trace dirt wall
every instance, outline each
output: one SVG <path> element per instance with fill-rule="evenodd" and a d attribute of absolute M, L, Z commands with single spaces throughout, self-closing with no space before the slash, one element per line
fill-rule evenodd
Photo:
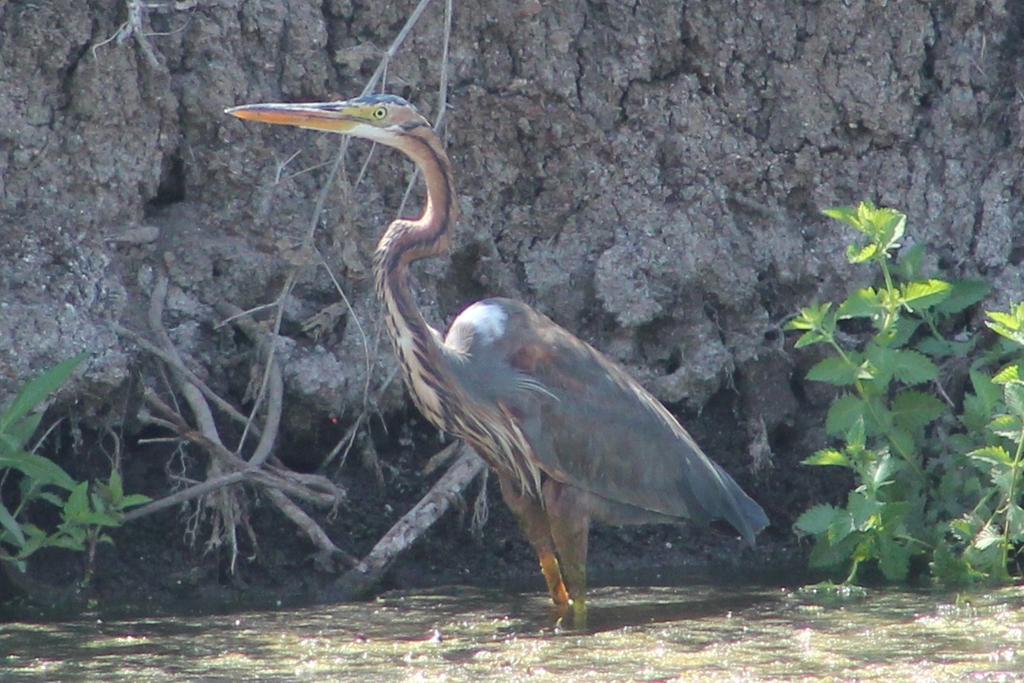
<path fill-rule="evenodd" d="M 1024 121 L 1024 9 L 1017 3 L 978 1 L 723 2 L 486 0 L 454 4 L 446 135 L 464 211 L 450 261 L 435 260 L 417 269 L 421 305 L 440 328 L 481 295 L 522 298 L 622 363 L 683 417 L 708 450 L 784 520 L 827 486 L 796 464 L 821 435 L 809 427 L 826 404 L 796 388 L 806 363 L 786 347 L 779 323 L 803 303 L 838 296 L 851 285 L 842 247 L 848 236 L 822 218 L 819 208 L 868 198 L 911 215 L 910 240 L 929 244 L 935 267 L 948 277 L 979 275 L 998 283 L 994 305 L 1024 298 L 1021 158 Z M 220 328 L 213 304 L 225 300 L 245 308 L 272 302 L 297 260 L 292 251 L 308 231 L 317 194 L 340 142 L 333 136 L 244 124 L 222 114 L 224 107 L 247 102 L 333 99 L 358 94 L 416 3 L 327 0 L 202 0 L 156 3 L 132 27 L 129 1 L 0 2 L 0 225 L 5 241 L 0 272 L 0 397 L 42 368 L 84 349 L 93 354 L 84 378 L 72 391 L 74 415 L 97 424 L 131 421 L 138 385 L 160 383 L 151 358 L 111 328 L 114 322 L 141 331 L 157 268 L 167 270 L 171 283 L 165 321 L 173 339 L 210 385 L 238 399 L 247 381 L 232 361 L 242 344 Z M 302 324 L 339 298 L 326 268 L 307 260 L 285 309 L 286 432 L 293 441 L 328 448 L 361 407 L 366 379 L 364 339 L 344 308 L 315 337 Z M 381 327 L 369 271 L 373 242 L 398 208 L 412 168 L 395 154 L 379 149 L 354 197 L 332 192 L 318 226 L 317 247 L 346 291 L 373 348 L 371 385 L 379 386 L 395 367 L 388 346 L 374 347 Z M 443 3 L 434 2 L 388 67 L 385 87 L 435 114 L 442 56 Z M 415 420 L 402 387 L 394 381 L 375 406 L 391 421 Z M 354 180 L 369 147 L 354 143 L 345 168 Z"/>

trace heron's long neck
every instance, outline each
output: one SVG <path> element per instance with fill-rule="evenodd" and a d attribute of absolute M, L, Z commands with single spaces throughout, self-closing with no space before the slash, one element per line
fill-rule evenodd
<path fill-rule="evenodd" d="M 426 182 L 427 200 L 423 215 L 416 221 L 398 220 L 392 223 L 379 242 L 375 259 L 376 290 L 386 310 L 386 322 L 408 385 L 419 408 L 435 425 L 444 428 L 446 422 L 442 398 L 439 394 L 446 381 L 437 374 L 444 371 L 440 337 L 426 322 L 415 301 L 409 285 L 409 266 L 414 260 L 442 254 L 448 249 L 449 231 L 459 216 L 450 164 L 438 140 L 429 128 L 414 130 L 402 138 L 399 148 L 417 164 Z"/>

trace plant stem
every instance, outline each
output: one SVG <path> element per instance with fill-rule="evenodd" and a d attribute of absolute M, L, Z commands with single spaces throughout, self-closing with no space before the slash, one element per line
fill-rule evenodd
<path fill-rule="evenodd" d="M 1009 488 L 1007 495 L 1006 510 L 1003 527 L 1004 528 L 1003 539 L 1001 546 L 1002 552 L 1002 567 L 1005 572 L 1008 560 L 1010 540 L 1009 539 L 1010 511 L 1015 504 L 1017 480 L 1024 455 L 1024 429 L 1022 429 L 1017 438 L 1017 447 L 1013 462 L 1011 466 L 1011 478 Z"/>
<path fill-rule="evenodd" d="M 835 340 L 834 336 L 830 335 L 828 337 L 828 342 L 832 347 L 840 356 L 846 364 L 852 367 L 853 364 L 849 357 L 842 348 Z"/>

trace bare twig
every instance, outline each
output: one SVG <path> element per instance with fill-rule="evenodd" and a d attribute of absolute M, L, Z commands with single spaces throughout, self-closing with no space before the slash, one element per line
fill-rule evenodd
<path fill-rule="evenodd" d="M 368 419 L 371 401 L 364 401 L 363 408 L 353 423 L 331 451 L 327 455 L 321 464 L 321 468 L 327 467 L 341 452 L 340 465 L 344 465 L 362 425 Z M 395 366 L 376 391 L 376 396 L 382 395 L 398 375 L 399 368 Z"/>
<path fill-rule="evenodd" d="M 144 515 L 244 480 L 261 484 L 267 487 L 278 489 L 323 507 L 333 507 L 343 500 L 344 494 L 326 478 L 318 475 L 302 475 L 275 468 L 262 469 L 239 457 L 220 443 L 209 439 L 202 433 L 190 428 L 185 420 L 151 390 L 146 390 L 143 399 L 158 412 L 166 416 L 166 420 L 181 437 L 203 448 L 220 459 L 223 465 L 234 470 L 231 474 L 241 476 L 218 476 L 134 511 L 133 518 Z M 174 499 L 171 503 L 162 503 L 169 498 Z"/>
<path fill-rule="evenodd" d="M 304 482 L 296 476 L 294 483 L 279 469 L 262 469 L 238 456 L 218 441 L 213 441 L 201 432 L 190 428 L 186 421 L 152 391 L 148 390 L 144 392 L 144 401 L 166 417 L 181 437 L 200 446 L 219 459 L 224 466 L 246 474 L 244 478 L 287 491 L 292 494 L 323 506 L 333 506 L 345 497 L 343 493 L 326 478 L 318 475 L 303 475 Z M 315 484 L 321 492 L 317 493 L 311 485 Z"/>
<path fill-rule="evenodd" d="M 150 302 L 149 323 L 153 334 L 159 341 L 159 346 L 150 345 L 171 368 L 177 387 L 185 397 L 198 424 L 198 429 L 191 428 L 179 412 L 164 402 L 151 390 L 144 391 L 144 400 L 164 418 L 151 418 L 173 429 L 180 437 L 200 446 L 211 455 L 210 476 L 207 480 L 131 512 L 129 519 L 137 518 L 210 493 L 221 492 L 215 508 L 219 514 L 213 518 L 213 533 L 209 542 L 215 546 L 225 539 L 231 548 L 233 568 L 238 554 L 237 525 L 242 523 L 255 543 L 254 535 L 246 520 L 239 500 L 225 491 L 225 487 L 245 481 L 262 486 L 275 506 L 287 517 L 299 526 L 322 551 L 331 555 L 344 556 L 318 525 L 289 499 L 289 495 L 323 506 L 334 508 L 342 498 L 342 492 L 325 478 L 319 477 L 315 487 L 308 485 L 314 480 L 294 480 L 280 470 L 260 468 L 270 456 L 278 432 L 283 402 L 283 381 L 279 368 L 269 352 L 263 386 L 267 388 L 268 401 L 264 428 L 254 453 L 248 462 L 226 447 L 220 439 L 210 408 L 179 353 L 162 325 L 163 304 L 168 288 L 167 275 L 160 273 Z M 239 318 L 236 322 L 259 344 L 266 344 L 273 348 L 273 338 L 248 318 Z M 224 306 L 228 314 L 237 315 L 239 308 Z"/>
<path fill-rule="evenodd" d="M 338 548 L 330 539 L 320 526 L 282 492 L 270 487 L 266 492 L 268 496 L 281 512 L 303 531 L 316 547 L 332 555 L 339 557 L 349 566 L 353 566 L 359 561 L 355 557 Z"/>
<path fill-rule="evenodd" d="M 163 10 L 180 11 L 193 10 L 199 0 L 179 0 L 171 2 L 161 3 L 144 0 L 125 0 L 127 20 L 120 25 L 114 33 L 107 38 L 91 46 L 91 53 L 96 59 L 98 49 L 114 41 L 119 45 L 130 38 L 134 38 L 149 65 L 154 69 L 159 68 L 160 64 L 155 52 L 148 38 L 152 36 L 165 36 L 181 32 L 188 26 L 192 18 L 191 14 L 179 28 L 170 31 L 162 32 L 147 31 L 145 27 L 147 10 Z"/>
<path fill-rule="evenodd" d="M 165 362 L 169 367 L 185 376 L 188 381 L 194 385 L 211 401 L 226 414 L 234 420 L 243 424 L 247 423 L 248 418 L 227 401 L 215 393 L 205 382 L 189 369 L 180 363 L 180 359 L 153 344 L 141 335 L 115 322 L 113 326 L 117 334 L 131 338 L 142 348 Z"/>
<path fill-rule="evenodd" d="M 273 353 L 274 342 L 264 329 L 248 318 L 241 316 L 241 309 L 225 302 L 214 305 L 219 313 L 233 318 L 236 324 L 255 344 L 267 346 L 266 361 L 267 410 L 264 424 L 265 428 L 254 452 L 249 461 L 251 465 L 259 467 L 269 457 L 277 436 L 283 405 L 283 379 L 279 364 L 275 361 Z"/>
<path fill-rule="evenodd" d="M 205 495 L 224 487 L 241 482 L 247 477 L 247 473 L 243 471 L 236 471 L 209 479 L 125 513 L 123 518 L 125 522 L 131 521 L 180 504 Z"/>
<path fill-rule="evenodd" d="M 201 391 L 188 378 L 185 374 L 172 367 L 172 374 L 175 384 L 189 406 L 198 426 L 198 431 L 191 429 L 180 415 L 165 404 L 151 391 L 144 392 L 147 402 L 175 424 L 179 434 L 188 440 L 201 444 L 211 456 L 207 466 L 208 474 L 214 478 L 222 474 L 226 468 L 231 468 L 231 453 L 223 445 L 212 412 Z M 230 565 L 233 572 L 239 553 L 236 530 L 238 524 L 244 522 L 240 515 L 242 504 L 238 499 L 239 493 L 221 487 L 216 490 L 216 504 L 212 506 L 215 511 L 212 521 L 212 529 L 206 548 L 213 548 L 226 541 L 230 551 Z M 175 366 L 186 367 L 181 355 L 174 345 L 162 323 L 163 311 L 169 283 L 167 274 L 161 270 L 157 275 L 148 313 L 149 326 L 160 347 L 176 361 Z"/>
<path fill-rule="evenodd" d="M 179 352 L 174 346 L 162 323 L 162 313 L 169 283 L 166 273 L 161 271 L 157 276 L 156 283 L 151 297 L 148 317 L 151 330 L 163 349 L 175 362 L 172 368 L 175 379 L 179 389 L 184 396 L 197 421 L 200 429 L 206 438 L 220 443 L 220 437 L 212 413 L 201 392 L 189 379 L 186 374 L 176 369 L 186 367 Z"/>
<path fill-rule="evenodd" d="M 321 264 L 328 274 L 336 290 L 343 301 L 358 330 L 364 350 L 365 372 L 366 376 L 364 386 L 363 399 L 364 411 L 367 403 L 372 372 L 372 365 L 370 357 L 368 338 L 362 325 L 349 299 L 323 255 L 317 249 L 316 253 L 320 260 Z"/>

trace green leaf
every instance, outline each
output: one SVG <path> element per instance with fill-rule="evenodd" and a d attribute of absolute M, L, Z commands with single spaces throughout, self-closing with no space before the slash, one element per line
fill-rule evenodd
<path fill-rule="evenodd" d="M 73 521 L 83 516 L 89 512 L 88 491 L 88 482 L 83 481 L 73 487 L 69 496 L 65 503 L 63 511 L 64 518 L 69 521 Z"/>
<path fill-rule="evenodd" d="M 20 420 L 37 407 L 49 396 L 62 386 L 81 362 L 87 357 L 87 353 L 81 353 L 61 363 L 27 383 L 8 408 L 0 416 L 0 432 L 6 432 L 11 425 Z"/>
<path fill-rule="evenodd" d="M 152 498 L 143 494 L 130 494 L 123 497 L 120 501 L 119 509 L 124 510 L 146 504 L 152 501 Z"/>
<path fill-rule="evenodd" d="M 1014 331 L 1022 327 L 1022 322 L 1015 314 L 1017 310 L 1013 310 L 1009 313 L 1005 313 L 997 311 L 986 311 L 986 315 L 989 317 L 991 322 L 1004 326 Z"/>
<path fill-rule="evenodd" d="M 1020 303 L 1011 309 L 1010 313 L 1005 313 L 993 311 L 985 311 L 989 319 L 985 324 L 996 333 L 1019 344 L 1024 345 L 1024 303 Z"/>
<path fill-rule="evenodd" d="M 106 512 L 89 510 L 75 516 L 72 520 L 68 520 L 70 524 L 85 526 L 92 526 L 115 527 L 120 526 L 122 521 L 120 516 Z"/>
<path fill-rule="evenodd" d="M 827 534 L 830 542 L 834 545 L 840 542 L 856 530 L 854 524 L 853 518 L 849 511 L 841 508 L 836 508 L 832 520 L 827 530 Z"/>
<path fill-rule="evenodd" d="M 820 504 L 812 507 L 803 513 L 794 523 L 794 527 L 799 531 L 809 535 L 820 535 L 825 533 L 832 523 L 837 511 L 833 506 L 826 504 Z"/>
<path fill-rule="evenodd" d="M 1024 381 L 1024 364 L 1019 363 L 1015 363 L 1006 366 L 1002 369 L 991 379 L 991 383 L 1002 385 L 1012 383 L 1020 382 Z"/>
<path fill-rule="evenodd" d="M 1009 497 L 1012 491 L 1019 490 L 1017 483 L 1020 477 L 1016 474 L 1014 469 L 1005 467 L 991 466 L 987 473 L 994 487 L 1005 497 Z"/>
<path fill-rule="evenodd" d="M 1016 383 L 1009 383 L 1004 385 L 1004 400 L 1010 412 L 1018 417 L 1024 418 L 1024 384 Z"/>
<path fill-rule="evenodd" d="M 113 469 L 109 477 L 108 487 L 111 498 L 114 501 L 119 501 L 124 498 L 123 482 L 121 474 L 117 469 Z"/>
<path fill-rule="evenodd" d="M 910 317 L 899 317 L 891 327 L 886 331 L 880 331 L 874 340 L 879 344 L 893 348 L 898 348 L 906 345 L 923 321 Z"/>
<path fill-rule="evenodd" d="M 1002 392 L 987 375 L 976 370 L 970 370 L 970 379 L 975 393 L 982 402 L 987 413 L 991 414 L 999 403 L 1002 397 Z"/>
<path fill-rule="evenodd" d="M 906 580 L 909 570 L 909 561 L 912 553 L 910 549 L 896 540 L 886 535 L 881 535 L 878 540 L 879 560 L 879 568 L 888 580 L 894 582 L 902 582 Z"/>
<path fill-rule="evenodd" d="M 818 305 L 813 305 L 804 308 L 791 320 L 785 326 L 785 330 L 813 330 L 821 327 L 825 317 L 831 306 L 831 302 Z"/>
<path fill-rule="evenodd" d="M 1008 466 L 1012 466 L 1012 459 L 1006 449 L 1001 446 L 987 446 L 967 453 L 968 457 L 979 461 Z"/>
<path fill-rule="evenodd" d="M 788 322 L 785 327 L 786 330 L 803 330 L 807 331 L 795 342 L 795 348 L 801 348 L 816 343 L 830 341 L 834 334 L 836 322 L 836 313 L 832 311 L 830 303 L 805 307 L 796 317 Z"/>
<path fill-rule="evenodd" d="M 806 379 L 841 386 L 853 385 L 859 379 L 871 379 L 865 373 L 860 364 L 861 360 L 860 354 L 851 353 L 848 360 L 838 356 L 827 357 L 813 366 L 808 372 Z"/>
<path fill-rule="evenodd" d="M 886 503 L 880 512 L 882 526 L 891 529 L 895 528 L 902 523 L 910 514 L 913 508 L 910 502 L 904 500 L 891 502 Z M 899 463 L 901 468 L 903 463 Z"/>
<path fill-rule="evenodd" d="M 1021 418 L 1011 415 L 1004 414 L 995 416 L 989 423 L 988 428 L 995 434 L 1014 441 L 1018 441 L 1022 435 L 1022 422 Z"/>
<path fill-rule="evenodd" d="M 25 545 L 25 537 L 23 532 L 21 526 L 2 502 L 0 502 L 0 524 L 14 539 L 19 547 Z"/>
<path fill-rule="evenodd" d="M 968 393 L 964 395 L 962 414 L 960 418 L 963 425 L 970 431 L 979 431 L 983 429 L 989 421 L 991 413 L 983 404 L 981 399 L 974 394 Z"/>
<path fill-rule="evenodd" d="M 72 533 L 54 536 L 47 540 L 45 545 L 73 551 L 83 551 L 85 548 L 85 536 L 84 531 L 80 529 L 76 529 L 76 533 Z"/>
<path fill-rule="evenodd" d="M 96 512 L 107 513 L 110 509 L 112 501 L 109 488 L 107 485 L 101 482 L 93 482 L 90 487 L 89 497 L 91 505 L 91 510 Z"/>
<path fill-rule="evenodd" d="M 816 452 L 811 456 L 802 461 L 802 464 L 818 466 L 833 466 L 850 467 L 850 463 L 847 457 L 840 451 L 833 449 L 824 449 Z"/>
<path fill-rule="evenodd" d="M 17 556 L 20 559 L 25 559 L 45 545 L 49 538 L 45 532 L 34 525 L 27 524 L 22 526 L 26 534 L 26 541 L 19 550 Z"/>
<path fill-rule="evenodd" d="M 876 388 L 880 391 L 884 390 L 889 384 L 893 375 L 894 353 L 894 349 L 879 344 L 874 341 L 870 341 L 866 347 L 865 352 L 872 369 L 873 378 L 873 382 Z"/>
<path fill-rule="evenodd" d="M 861 222 L 858 216 L 858 207 L 848 206 L 836 207 L 824 209 L 822 213 L 827 216 L 834 219 L 845 223 L 859 230 L 863 231 L 861 227 Z"/>
<path fill-rule="evenodd" d="M 826 434 L 837 437 L 848 432 L 858 418 L 864 419 L 865 404 L 858 396 L 848 394 L 836 399 L 829 408 L 826 419 Z"/>
<path fill-rule="evenodd" d="M 920 311 L 932 307 L 949 297 L 952 287 L 948 282 L 934 279 L 923 281 L 907 283 L 901 288 L 900 303 L 913 311 Z"/>
<path fill-rule="evenodd" d="M 902 462 L 887 454 L 879 458 L 877 462 L 871 468 L 869 484 L 872 490 L 876 491 L 893 482 L 893 476 L 903 467 Z"/>
<path fill-rule="evenodd" d="M 794 348 L 803 348 L 811 345 L 830 341 L 830 337 L 816 330 L 812 330 L 801 335 L 794 344 Z"/>
<path fill-rule="evenodd" d="M 0 432 L 0 457 L 10 457 L 21 452 L 22 452 L 20 440 L 14 438 L 11 434 Z"/>
<path fill-rule="evenodd" d="M 882 243 L 885 250 L 897 246 L 905 231 L 906 219 L 906 215 L 892 209 L 882 208 L 876 210 L 872 220 L 877 227 L 878 241 Z"/>
<path fill-rule="evenodd" d="M 851 245 L 847 246 L 846 255 L 849 263 L 853 264 L 862 263 L 875 257 L 879 250 L 878 244 L 873 243 L 869 243 L 863 246 Z"/>
<path fill-rule="evenodd" d="M 48 458 L 31 453 L 21 451 L 11 455 L 0 455 L 0 470 L 7 469 L 16 469 L 35 481 L 39 486 L 54 485 L 67 490 L 74 489 L 75 481 L 58 465 Z"/>
<path fill-rule="evenodd" d="M 39 493 L 38 498 L 46 501 L 59 508 L 63 508 L 64 504 L 64 499 L 48 491 L 43 491 Z"/>
<path fill-rule="evenodd" d="M 842 541 L 834 545 L 828 541 L 828 537 L 824 535 L 819 535 L 808 560 L 809 565 L 813 568 L 828 569 L 834 569 L 849 561 L 852 554 L 856 550 L 861 534 L 851 534 Z"/>
<path fill-rule="evenodd" d="M 858 491 L 854 491 L 849 494 L 847 507 L 851 515 L 855 526 L 858 531 L 867 531 L 874 526 L 874 518 L 876 514 L 880 512 L 884 504 L 873 498 L 871 498 Z"/>
<path fill-rule="evenodd" d="M 932 395 L 912 390 L 908 390 L 898 393 L 892 403 L 892 413 L 895 421 L 908 429 L 914 429 L 923 428 L 946 412 L 946 405 Z"/>
<path fill-rule="evenodd" d="M 888 383 L 890 377 L 894 377 L 905 384 L 913 385 L 934 380 L 938 375 L 938 369 L 934 362 L 922 353 L 913 350 L 890 348 L 872 342 L 868 346 L 866 352 L 869 360 L 876 370 L 875 379 L 881 387 L 885 387 Z"/>
<path fill-rule="evenodd" d="M 894 426 L 894 414 L 888 409 L 889 402 L 877 396 L 869 396 L 866 401 L 866 408 L 864 414 L 865 425 L 869 435 L 874 435 L 879 434 L 886 435 Z"/>
<path fill-rule="evenodd" d="M 892 350 L 892 370 L 896 379 L 908 385 L 913 385 L 932 381 L 938 377 L 938 369 L 934 362 L 916 350 Z"/>
<path fill-rule="evenodd" d="M 1007 524 L 1006 529 L 1008 540 L 1013 543 L 1019 543 L 1024 537 L 1024 509 L 1015 503 L 1010 503 L 1006 515 Z"/>
<path fill-rule="evenodd" d="M 923 353 L 934 358 L 942 358 L 953 356 L 960 358 L 966 357 L 969 352 L 976 346 L 976 337 L 972 337 L 965 341 L 954 341 L 938 338 L 931 336 L 923 339 L 916 345 L 918 350 Z"/>
<path fill-rule="evenodd" d="M 8 429 L 1 435 L 4 437 L 0 449 L 0 454 L 10 454 L 16 451 L 20 451 L 36 431 L 41 421 L 43 416 L 41 412 L 37 412 L 29 415 L 8 427 Z"/>
<path fill-rule="evenodd" d="M 969 279 L 953 282 L 949 296 L 934 307 L 935 312 L 948 315 L 958 313 L 981 301 L 989 294 L 991 287 L 988 282 L 983 280 Z"/>
<path fill-rule="evenodd" d="M 874 289 L 869 287 L 857 291 L 850 295 L 840 306 L 837 313 L 840 319 L 845 319 L 861 317 L 871 318 L 883 312 L 880 294 Z"/>
<path fill-rule="evenodd" d="M 950 533 L 961 543 L 969 543 L 980 531 L 983 525 L 976 514 L 968 513 L 961 517 L 950 521 L 949 526 Z"/>
<path fill-rule="evenodd" d="M 971 546 L 980 550 L 984 550 L 995 544 L 1002 544 L 1004 537 L 996 528 L 991 525 L 986 525 L 975 537 Z"/>
<path fill-rule="evenodd" d="M 892 451 L 901 457 L 911 459 L 916 461 L 917 445 L 914 438 L 910 432 L 903 428 L 894 426 L 888 431 L 887 436 L 892 446 Z"/>
<path fill-rule="evenodd" d="M 859 417 L 855 419 L 853 424 L 847 432 L 845 437 L 847 444 L 850 449 L 860 450 L 864 449 L 866 442 L 866 429 L 863 417 Z"/>

